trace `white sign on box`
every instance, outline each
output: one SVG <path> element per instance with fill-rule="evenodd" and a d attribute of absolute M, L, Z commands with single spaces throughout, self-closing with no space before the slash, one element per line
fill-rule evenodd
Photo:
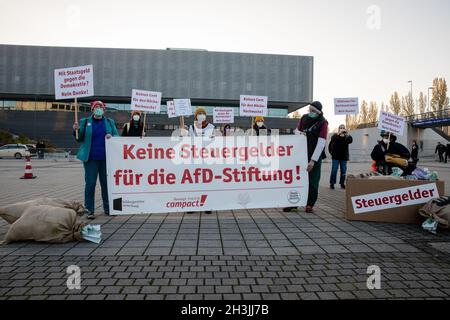
<path fill-rule="evenodd" d="M 351 199 L 354 212 L 358 214 L 399 207 L 403 207 L 418 204 L 426 203 L 431 200 L 439 197 L 439 192 L 435 183 L 428 184 L 391 190 L 388 190 L 380 192 L 352 197 Z"/>
<path fill-rule="evenodd" d="M 387 112 L 381 111 L 380 113 L 379 120 L 378 129 L 387 131 L 398 135 L 403 136 L 405 120 L 403 117 L 393 114 Z"/>
<path fill-rule="evenodd" d="M 113 137 L 106 141 L 108 191 L 111 215 L 198 211 L 305 206 L 308 196 L 307 145 L 305 136 L 286 135 L 260 138 L 243 136 L 235 137 L 218 137 L 205 143 L 201 137 L 192 138 L 150 137 L 139 138 L 131 137 Z"/>
<path fill-rule="evenodd" d="M 234 123 L 234 108 L 228 107 L 218 107 L 213 109 L 213 123 L 222 123 L 226 124 L 231 123 L 229 124 Z"/>
<path fill-rule="evenodd" d="M 175 109 L 174 102 L 172 101 L 167 101 L 166 107 L 167 105 L 167 110 L 168 118 L 172 118 L 177 117 L 177 115 Z"/>
<path fill-rule="evenodd" d="M 358 114 L 359 110 L 359 99 L 357 98 L 336 98 L 334 99 L 335 109 L 335 115 L 349 115 Z"/>
<path fill-rule="evenodd" d="M 160 113 L 161 97 L 161 92 L 155 92 L 142 90 L 132 89 L 131 110 L 135 110 L 147 112 Z"/>
<path fill-rule="evenodd" d="M 54 75 L 55 97 L 56 100 L 67 99 L 73 99 L 77 98 L 93 96 L 94 94 L 93 67 L 91 64 L 86 66 L 82 66 L 58 69 L 54 69 Z"/>
<path fill-rule="evenodd" d="M 244 95 L 240 95 L 240 116 L 248 116 L 252 117 L 259 116 L 267 116 L 267 112 L 268 96 L 258 96 Z"/>
<path fill-rule="evenodd" d="M 173 102 L 174 102 L 175 110 L 177 116 L 188 116 L 192 115 L 192 111 L 191 100 L 189 99 L 174 99 Z"/>

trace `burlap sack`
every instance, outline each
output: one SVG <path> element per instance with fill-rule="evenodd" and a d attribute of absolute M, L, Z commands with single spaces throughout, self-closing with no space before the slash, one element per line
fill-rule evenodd
<path fill-rule="evenodd" d="M 63 243 L 78 240 L 82 240 L 81 229 L 88 224 L 79 217 L 73 209 L 61 208 L 45 205 L 28 207 L 21 217 L 11 225 L 9 230 L 6 235 L 4 244 L 17 241 L 28 241 L 32 240 L 40 242 L 59 243 Z"/>
<path fill-rule="evenodd" d="M 450 228 L 450 197 L 445 197 L 445 196 L 437 199 L 431 200 L 422 207 L 419 211 L 420 215 L 426 218 L 431 218 L 437 221 L 440 227 L 445 228 Z"/>
<path fill-rule="evenodd" d="M 68 201 L 61 199 L 43 197 L 43 198 L 36 199 L 17 203 L 5 206 L 0 208 L 0 216 L 9 223 L 11 224 L 21 217 L 21 216 L 28 207 L 40 205 L 47 205 L 60 208 L 69 208 L 75 210 L 77 214 L 81 215 L 86 211 L 83 205 L 77 202 L 73 201 Z"/>

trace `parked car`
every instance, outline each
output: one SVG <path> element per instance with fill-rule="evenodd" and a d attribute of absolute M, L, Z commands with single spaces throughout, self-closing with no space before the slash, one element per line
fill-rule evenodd
<path fill-rule="evenodd" d="M 29 150 L 27 146 L 23 144 L 8 144 L 1 147 L 0 148 L 0 158 L 12 158 L 21 159 L 24 157 L 29 156 L 31 155 Z"/>

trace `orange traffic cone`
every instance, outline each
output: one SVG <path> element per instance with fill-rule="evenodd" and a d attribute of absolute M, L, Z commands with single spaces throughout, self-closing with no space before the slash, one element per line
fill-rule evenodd
<path fill-rule="evenodd" d="M 26 164 L 24 176 L 21 177 L 21 179 L 33 179 L 38 177 L 36 176 L 34 176 L 32 172 L 31 159 L 30 155 L 29 157 L 28 155 L 26 158 Z"/>

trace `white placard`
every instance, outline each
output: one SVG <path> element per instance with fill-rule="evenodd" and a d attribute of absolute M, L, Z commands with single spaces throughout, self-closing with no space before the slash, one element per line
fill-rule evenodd
<path fill-rule="evenodd" d="M 359 214 L 364 213 L 393 208 L 402 207 L 418 204 L 426 203 L 431 200 L 439 197 L 439 192 L 435 183 L 428 184 L 391 190 L 384 191 L 365 195 L 355 196 L 351 198 L 353 209 L 355 214 Z"/>
<path fill-rule="evenodd" d="M 174 99 L 173 102 L 174 102 L 175 110 L 177 116 L 188 116 L 192 115 L 192 111 L 191 100 L 189 99 Z"/>
<path fill-rule="evenodd" d="M 335 109 L 335 115 L 349 115 L 358 114 L 359 112 L 359 99 L 357 98 L 336 98 L 334 99 Z"/>
<path fill-rule="evenodd" d="M 268 97 L 266 96 L 258 96 L 244 95 L 240 95 L 240 116 L 248 116 L 252 117 L 259 116 L 267 116 L 268 110 L 267 111 Z"/>
<path fill-rule="evenodd" d="M 213 123 L 220 123 L 229 124 L 234 123 L 234 108 L 228 107 L 217 107 L 213 109 Z"/>
<path fill-rule="evenodd" d="M 106 140 L 108 190 L 111 215 L 220 210 L 305 206 L 308 195 L 307 144 L 305 136 L 286 135 L 260 138 L 255 136 L 218 137 L 205 143 L 202 137 L 173 139 L 169 137 L 114 137 Z"/>
<path fill-rule="evenodd" d="M 174 102 L 172 101 L 167 101 L 166 107 L 167 105 L 167 110 L 168 118 L 172 118 L 177 117 L 177 115 L 175 109 Z"/>
<path fill-rule="evenodd" d="M 93 96 L 94 94 L 93 67 L 93 65 L 88 65 L 86 66 L 82 66 L 58 69 L 54 69 L 55 100 L 66 99 L 70 99 Z"/>
<path fill-rule="evenodd" d="M 403 136 L 405 120 L 402 116 L 400 116 L 386 112 L 382 111 L 381 110 L 379 118 L 378 129 L 387 131 L 398 135 Z"/>
<path fill-rule="evenodd" d="M 142 90 L 132 89 L 131 110 L 135 110 L 147 112 L 160 113 L 161 97 L 161 92 L 155 92 Z"/>

